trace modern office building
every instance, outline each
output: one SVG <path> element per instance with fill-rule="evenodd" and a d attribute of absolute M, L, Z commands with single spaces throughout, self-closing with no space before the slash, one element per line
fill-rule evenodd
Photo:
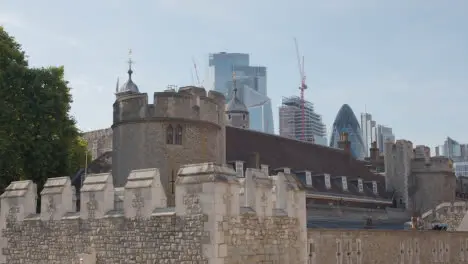
<path fill-rule="evenodd" d="M 461 144 L 457 141 L 449 137 L 448 136 L 444 142 L 444 144 L 438 147 L 439 153 L 440 156 L 444 156 L 450 158 L 458 157 L 462 156 L 462 144 Z"/>
<path fill-rule="evenodd" d="M 449 137 L 447 137 L 443 145 L 437 146 L 435 149 L 435 155 L 438 156 L 444 156 L 450 158 L 455 162 L 459 162 L 468 161 L 468 145 L 466 144 L 461 144 L 457 141 Z"/>
<path fill-rule="evenodd" d="M 361 132 L 364 143 L 366 157 L 370 157 L 370 149 L 372 142 L 377 141 L 376 134 L 376 122 L 372 119 L 372 115 L 368 113 L 361 113 Z"/>
<path fill-rule="evenodd" d="M 376 132 L 376 138 L 377 146 L 379 149 L 380 154 L 383 155 L 385 152 L 385 148 L 386 142 L 390 142 L 394 143 L 395 141 L 395 136 L 393 133 L 392 128 L 382 125 L 377 125 Z"/>
<path fill-rule="evenodd" d="M 302 101 L 300 97 L 296 96 L 290 97 L 282 97 L 282 104 L 279 108 L 279 131 L 281 136 L 315 143 L 321 145 L 327 145 L 326 132 L 326 127 L 322 120 L 322 116 L 315 112 L 313 103 L 304 100 L 304 129 L 303 129 Z"/>
<path fill-rule="evenodd" d="M 208 88 L 223 93 L 229 101 L 233 95 L 232 88 L 232 77 L 234 71 L 236 78 L 237 96 L 247 107 L 249 111 L 250 121 L 249 127 L 254 130 L 274 134 L 274 126 L 271 100 L 267 95 L 267 76 L 266 67 L 258 66 L 250 66 L 249 54 L 236 53 L 232 53 L 220 52 L 222 53 L 210 54 L 209 61 L 209 71 Z"/>
<path fill-rule="evenodd" d="M 353 111 L 349 105 L 344 104 L 340 109 L 333 124 L 330 141 L 330 147 L 339 148 L 338 143 L 339 142 L 341 133 L 346 132 L 348 133 L 348 138 L 351 143 L 351 152 L 353 157 L 357 159 L 363 160 L 365 157 L 365 149 L 364 142 L 362 137 L 361 130 L 359 123 Z"/>
<path fill-rule="evenodd" d="M 459 162 L 454 162 L 453 164 L 455 175 L 458 177 L 462 176 L 463 177 L 468 177 L 468 161 L 461 161 Z"/>

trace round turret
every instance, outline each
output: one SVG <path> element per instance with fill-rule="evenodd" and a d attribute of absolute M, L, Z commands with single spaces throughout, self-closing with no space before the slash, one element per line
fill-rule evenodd
<path fill-rule="evenodd" d="M 122 187 L 126 185 L 129 174 L 132 170 L 151 168 L 158 168 L 161 176 L 161 181 L 165 189 L 169 206 L 174 205 L 174 199 L 175 183 L 180 165 L 208 162 L 225 163 L 225 140 L 224 117 L 224 108 L 220 107 L 223 98 L 218 98 L 214 95 L 208 96 L 206 90 L 196 87 L 181 87 L 179 91 L 169 90 L 154 93 L 154 103 L 148 103 L 148 94 L 123 91 L 122 96 L 118 95 L 114 104 L 113 141 L 112 172 L 115 187 Z"/>

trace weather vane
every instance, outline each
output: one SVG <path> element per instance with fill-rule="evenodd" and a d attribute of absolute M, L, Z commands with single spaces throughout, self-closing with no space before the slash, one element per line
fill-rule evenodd
<path fill-rule="evenodd" d="M 128 56 L 129 54 L 129 58 L 128 63 L 130 68 L 131 70 L 131 68 L 134 63 L 134 61 L 132 59 L 132 49 L 129 49 Z"/>
<path fill-rule="evenodd" d="M 234 70 L 232 73 L 232 78 L 234 89 L 236 89 L 236 73 Z"/>

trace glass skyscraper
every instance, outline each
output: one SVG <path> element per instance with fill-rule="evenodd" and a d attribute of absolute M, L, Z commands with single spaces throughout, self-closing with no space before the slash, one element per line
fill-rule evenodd
<path fill-rule="evenodd" d="M 273 134 L 274 132 L 274 127 L 271 101 L 267 94 L 266 67 L 258 66 L 250 66 L 249 55 L 240 53 L 230 53 L 220 52 L 222 53 L 210 54 L 209 61 L 209 88 L 224 94 L 228 101 L 231 97 L 233 88 L 232 75 L 235 71 L 236 80 L 237 96 L 247 107 L 249 111 L 250 121 L 250 129 Z"/>
<path fill-rule="evenodd" d="M 340 139 L 340 134 L 347 131 L 351 144 L 351 152 L 353 157 L 357 159 L 364 159 L 366 155 L 365 150 L 364 142 L 362 137 L 361 130 L 359 123 L 353 111 L 348 104 L 344 104 L 340 109 L 333 124 L 331 135 L 330 143 L 330 147 L 338 148 L 338 143 Z"/>

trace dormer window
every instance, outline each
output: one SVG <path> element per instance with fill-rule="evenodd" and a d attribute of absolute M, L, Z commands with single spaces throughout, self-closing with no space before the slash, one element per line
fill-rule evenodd
<path fill-rule="evenodd" d="M 364 188 L 362 179 L 358 179 L 358 190 L 361 194 L 364 190 Z"/>
<path fill-rule="evenodd" d="M 173 125 L 169 125 L 166 130 L 166 143 L 169 144 L 173 144 L 174 142 L 174 130 L 172 126 Z"/>

